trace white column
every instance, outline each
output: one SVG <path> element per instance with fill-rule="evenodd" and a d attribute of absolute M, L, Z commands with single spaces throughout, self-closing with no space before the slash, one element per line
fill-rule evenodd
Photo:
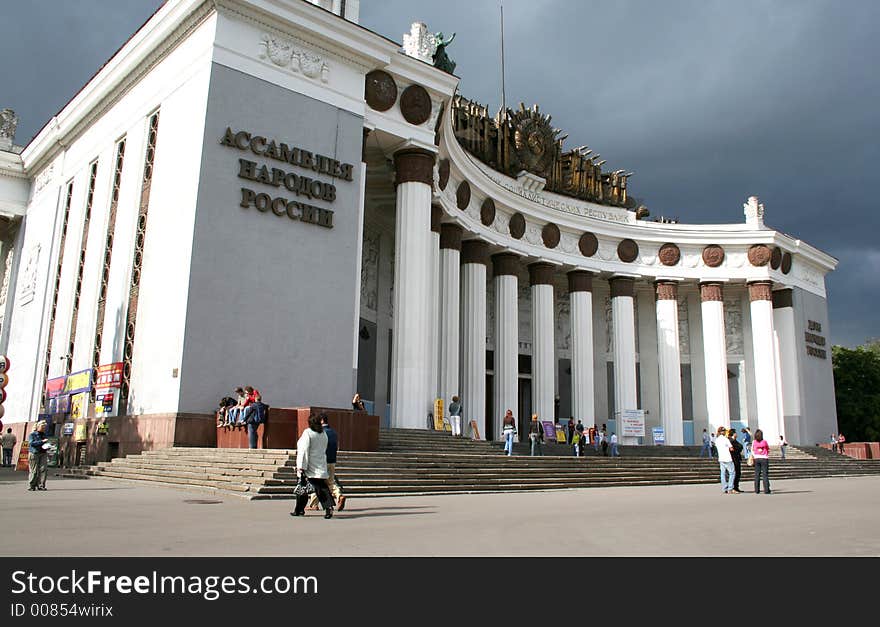
<path fill-rule="evenodd" d="M 800 418 L 802 414 L 801 403 L 801 391 L 798 360 L 799 356 L 799 347 L 796 341 L 796 331 L 793 306 L 793 289 L 780 289 L 772 292 L 774 330 L 778 338 L 779 352 L 778 368 L 781 379 L 782 406 L 784 411 L 781 416 L 781 424 L 789 423 L 783 433 L 788 441 L 793 444 L 811 444 L 803 440 L 804 434 L 799 432 Z"/>
<path fill-rule="evenodd" d="M 428 358 L 425 349 L 429 326 L 429 296 L 430 234 L 433 154 L 420 150 L 402 150 L 394 154 L 397 181 L 396 199 L 395 260 L 391 387 L 391 426 L 396 427 L 425 429 L 426 425 Z"/>
<path fill-rule="evenodd" d="M 780 433 L 780 421 L 778 379 L 775 337 L 774 337 L 771 283 L 767 281 L 749 283 L 750 308 L 752 331 L 754 362 L 755 388 L 757 407 L 757 427 L 763 431 L 764 438 L 772 445 L 777 445 Z"/>
<path fill-rule="evenodd" d="M 471 240 L 462 243 L 461 264 L 461 396 L 463 424 L 463 433 L 474 437 L 470 422 L 475 421 L 479 430 L 480 439 L 485 439 L 486 371 L 486 326 L 487 308 L 486 285 L 486 264 L 488 260 L 488 244 L 478 240 Z"/>
<path fill-rule="evenodd" d="M 614 374 L 614 383 L 616 412 L 615 417 L 617 426 L 616 431 L 621 444 L 635 445 L 639 442 L 636 437 L 622 437 L 621 411 L 627 409 L 638 409 L 636 371 L 634 300 L 634 279 L 629 277 L 613 277 L 610 281 L 612 306 Z"/>
<path fill-rule="evenodd" d="M 682 400 L 678 314 L 677 285 L 674 281 L 659 281 L 655 284 L 656 290 L 656 305 L 658 352 L 659 387 L 660 395 L 660 418 L 665 434 L 666 444 L 678 446 L 683 445 Z"/>
<path fill-rule="evenodd" d="M 442 210 L 439 206 L 432 205 L 431 212 L 431 231 L 429 237 L 430 254 L 429 271 L 429 327 L 427 337 L 428 370 L 427 389 L 429 406 L 426 411 L 433 412 L 433 404 L 439 393 L 439 337 L 440 315 L 439 309 L 440 287 L 439 275 L 440 267 L 439 259 L 440 221 Z"/>
<path fill-rule="evenodd" d="M 575 421 L 581 420 L 585 428 L 595 425 L 593 360 L 592 272 L 576 270 L 568 273 L 571 322 L 571 367 L 572 413 Z"/>
<path fill-rule="evenodd" d="M 721 283 L 700 283 L 704 359 L 708 421 L 710 429 L 714 431 L 720 426 L 730 427 L 729 408 L 728 373 L 726 353 L 726 342 L 723 303 L 723 287 Z"/>
<path fill-rule="evenodd" d="M 496 433 L 486 435 L 495 438 L 500 437 L 501 421 L 507 409 L 512 411 L 519 425 L 518 406 L 518 283 L 517 270 L 519 266 L 519 257 L 511 252 L 493 255 L 493 280 L 495 292 L 495 321 L 496 327 L 494 365 L 494 406 L 495 416 L 487 418 L 487 423 L 495 425 Z"/>
<path fill-rule="evenodd" d="M 554 335 L 555 331 L 553 282 L 554 266 L 546 263 L 534 263 L 529 266 L 532 304 L 531 317 L 532 351 L 532 401 L 533 413 L 538 413 L 538 421 L 555 420 L 555 379 L 556 369 Z"/>
<path fill-rule="evenodd" d="M 453 224 L 442 224 L 439 244 L 440 288 L 439 300 L 440 320 L 439 345 L 439 393 L 444 402 L 444 408 L 448 407 L 453 396 L 460 395 L 459 377 L 460 299 L 460 271 L 461 227 Z M 443 412 L 448 416 L 448 410 Z"/>

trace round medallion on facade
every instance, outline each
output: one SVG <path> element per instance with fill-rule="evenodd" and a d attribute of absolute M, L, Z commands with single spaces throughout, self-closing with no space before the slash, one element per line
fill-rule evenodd
<path fill-rule="evenodd" d="M 713 244 L 705 247 L 702 253 L 702 258 L 705 264 L 710 267 L 718 267 L 723 263 L 725 255 L 724 250 L 721 246 Z"/>
<path fill-rule="evenodd" d="M 560 241 L 560 231 L 557 225 L 553 223 L 547 223 L 542 230 L 542 239 L 546 247 L 552 249 L 558 245 Z"/>
<path fill-rule="evenodd" d="M 490 226 L 494 223 L 496 212 L 495 204 L 492 198 L 487 197 L 483 202 L 480 209 L 481 223 L 485 226 Z"/>
<path fill-rule="evenodd" d="M 511 236 L 516 239 L 521 239 L 525 233 L 526 225 L 524 217 L 520 213 L 516 213 L 511 218 L 509 224 L 509 231 Z"/>
<path fill-rule="evenodd" d="M 405 120 L 411 124 L 416 125 L 420 125 L 426 122 L 430 117 L 432 104 L 431 99 L 427 91 L 422 86 L 413 84 L 406 88 L 402 93 L 400 99 L 400 110 Z"/>
<path fill-rule="evenodd" d="M 758 244 L 750 247 L 748 251 L 748 259 L 752 266 L 761 267 L 766 265 L 770 262 L 771 256 L 771 251 L 766 245 Z"/>
<path fill-rule="evenodd" d="M 629 263 L 633 261 L 637 258 L 639 251 L 638 243 L 631 239 L 624 239 L 619 244 L 617 248 L 617 253 L 620 260 Z"/>
<path fill-rule="evenodd" d="M 782 257 L 781 265 L 781 269 L 783 274 L 787 274 L 791 271 L 792 263 L 792 256 L 790 252 L 785 252 Z"/>
<path fill-rule="evenodd" d="M 666 243 L 659 248 L 658 257 L 661 263 L 666 266 L 674 266 L 678 264 L 680 260 L 680 249 L 675 243 Z"/>
<path fill-rule="evenodd" d="M 439 179 L 438 184 L 441 191 L 447 186 L 450 174 L 450 163 L 448 159 L 443 159 L 438 163 Z"/>
<path fill-rule="evenodd" d="M 470 202 L 471 194 L 469 183 L 466 181 L 462 181 L 459 185 L 456 192 L 456 197 L 457 207 L 462 210 L 466 210 Z"/>
<path fill-rule="evenodd" d="M 598 251 L 598 241 L 596 236 L 592 233 L 586 231 L 579 239 L 578 246 L 582 256 L 591 257 Z"/>
<path fill-rule="evenodd" d="M 782 260 L 782 250 L 778 247 L 774 247 L 771 254 L 770 263 L 772 269 L 775 270 L 779 268 L 781 264 Z"/>
<path fill-rule="evenodd" d="M 373 109 L 379 111 L 386 111 L 392 107 L 396 101 L 397 97 L 397 87 L 393 78 L 387 73 L 381 70 L 375 70 L 368 73 L 365 78 L 365 99 L 368 105 Z"/>

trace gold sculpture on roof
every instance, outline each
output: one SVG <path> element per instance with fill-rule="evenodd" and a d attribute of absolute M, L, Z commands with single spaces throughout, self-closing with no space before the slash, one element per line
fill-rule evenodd
<path fill-rule="evenodd" d="M 537 104 L 528 110 L 521 102 L 518 110 L 505 109 L 492 118 L 488 113 L 488 108 L 457 95 L 452 102 L 453 126 L 455 137 L 464 148 L 491 167 L 512 177 L 516 177 L 524 170 L 545 179 L 545 190 L 593 202 L 639 210 L 638 219 L 648 216 L 647 209 L 639 206 L 627 193 L 627 180 L 633 173 L 621 169 L 604 173 L 601 168 L 605 161 L 584 146 L 563 152 L 563 141 L 568 138 L 550 124 L 551 116 L 540 113 Z"/>

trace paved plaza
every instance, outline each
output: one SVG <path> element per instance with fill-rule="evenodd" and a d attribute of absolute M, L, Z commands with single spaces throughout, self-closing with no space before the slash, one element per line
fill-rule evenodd
<path fill-rule="evenodd" d="M 309 512 L 305 518 L 289 517 L 293 501 L 249 501 L 230 496 L 101 479 L 79 480 L 49 477 L 47 492 L 27 492 L 23 473 L 2 469 L 0 476 L 3 530 L 0 540 L 0 556 L 34 555 L 55 556 L 652 556 L 709 556 L 717 554 L 720 541 L 738 555 L 796 556 L 880 556 L 880 476 L 775 481 L 772 495 L 722 495 L 718 485 L 599 488 L 549 492 L 451 495 L 350 499 L 344 511 L 326 521 L 320 512 Z"/>

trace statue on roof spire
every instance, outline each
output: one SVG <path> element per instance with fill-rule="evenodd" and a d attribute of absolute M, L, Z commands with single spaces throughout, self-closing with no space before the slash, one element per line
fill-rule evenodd
<path fill-rule="evenodd" d="M 453 40 L 456 34 L 455 32 L 447 41 L 442 32 L 438 32 L 433 36 L 436 44 L 436 49 L 433 55 L 433 63 L 435 67 L 447 73 L 452 74 L 457 64 L 450 59 L 446 53 L 445 49 Z"/>

